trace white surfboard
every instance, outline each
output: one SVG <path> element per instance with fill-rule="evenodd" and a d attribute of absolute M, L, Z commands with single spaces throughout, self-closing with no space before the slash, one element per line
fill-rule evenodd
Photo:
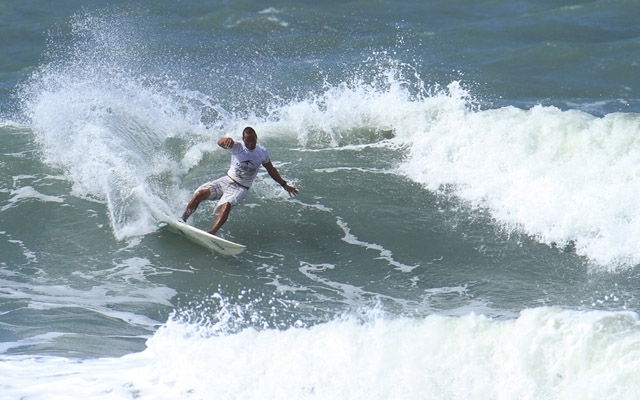
<path fill-rule="evenodd" d="M 246 246 L 239 244 L 230 241 L 208 233 L 199 229 L 182 222 L 169 220 L 165 220 L 158 224 L 159 227 L 166 226 L 171 230 L 179 233 L 194 242 L 209 249 L 224 255 L 235 255 L 239 254 L 245 250 Z"/>

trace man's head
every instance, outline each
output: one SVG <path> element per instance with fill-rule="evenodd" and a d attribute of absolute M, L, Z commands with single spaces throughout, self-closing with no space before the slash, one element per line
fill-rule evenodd
<path fill-rule="evenodd" d="M 256 148 L 257 142 L 257 135 L 255 131 L 252 127 L 246 127 L 243 131 L 243 137 L 242 137 L 245 147 L 246 147 L 250 150 L 254 150 Z"/>

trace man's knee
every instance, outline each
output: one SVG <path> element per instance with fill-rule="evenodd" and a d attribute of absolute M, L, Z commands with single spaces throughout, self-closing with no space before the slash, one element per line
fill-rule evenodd
<path fill-rule="evenodd" d="M 195 193 L 194 198 L 196 200 L 199 202 L 206 200 L 211 196 L 211 191 L 208 189 L 201 189 Z"/>

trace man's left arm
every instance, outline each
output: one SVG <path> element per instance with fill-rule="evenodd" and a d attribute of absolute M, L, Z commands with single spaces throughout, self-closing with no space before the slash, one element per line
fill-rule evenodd
<path fill-rule="evenodd" d="M 272 162 L 268 162 L 263 164 L 269 175 L 279 184 L 287 191 L 290 196 L 294 196 L 298 194 L 298 189 L 294 187 L 288 185 L 286 181 L 281 177 L 277 169 L 273 166 Z"/>

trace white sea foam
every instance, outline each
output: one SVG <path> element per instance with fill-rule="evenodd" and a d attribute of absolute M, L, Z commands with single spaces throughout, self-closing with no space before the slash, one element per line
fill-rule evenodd
<path fill-rule="evenodd" d="M 634 202 L 640 192 L 640 148 L 637 137 L 640 130 L 640 116 L 633 114 L 613 114 L 600 118 L 578 111 L 562 111 L 556 108 L 538 106 L 526 111 L 510 107 L 494 110 L 471 112 L 460 103 L 458 109 L 444 113 L 413 134 L 403 135 L 411 144 L 408 160 L 400 166 L 400 172 L 435 192 L 446 187 L 474 207 L 488 208 L 497 223 L 509 230 L 521 231 L 546 244 L 574 245 L 577 253 L 611 269 L 624 265 L 630 266 L 640 262 L 640 213 Z"/>
<path fill-rule="evenodd" d="M 0 381 L 3 394 L 9 398 L 28 397 L 34 399 L 67 398 L 118 399 L 123 398 L 157 399 L 242 398 L 261 399 L 304 398 L 325 399 L 347 398 L 352 399 L 453 399 L 523 398 L 540 400 L 566 398 L 595 399 L 633 399 L 640 389 L 640 324 L 636 314 L 628 312 L 581 312 L 547 308 L 524 310 L 518 319 L 500 321 L 472 314 L 460 317 L 430 316 L 423 319 L 386 319 L 375 314 L 366 322 L 345 318 L 307 328 L 257 331 L 251 328 L 232 334 L 221 334 L 202 325 L 169 320 L 148 342 L 146 351 L 117 358 L 78 360 L 55 357 L 3 356 L 0 365 Z"/>
<path fill-rule="evenodd" d="M 281 123 L 293 132 L 298 132 L 300 142 L 311 148 L 344 148 L 365 139 L 407 149 L 407 157 L 399 163 L 396 172 L 432 191 L 455 195 L 471 206 L 489 210 L 496 223 L 508 231 L 524 233 L 545 244 L 563 246 L 570 245 L 595 264 L 610 270 L 640 264 L 640 209 L 634 205 L 640 193 L 640 147 L 638 141 L 640 115 L 617 113 L 596 117 L 581 111 L 539 106 L 526 110 L 510 107 L 480 111 L 473 103 L 470 93 L 455 81 L 445 89 L 416 97 L 398 77 L 390 76 L 387 88 L 359 84 L 328 87 L 324 93 L 306 101 L 292 103 L 280 111 Z M 393 131 L 393 140 L 379 133 Z M 362 130 L 375 134 L 360 137 Z"/>
<path fill-rule="evenodd" d="M 45 195 L 39 192 L 30 186 L 25 186 L 14 190 L 10 190 L 11 197 L 6 205 L 1 208 L 0 211 L 5 211 L 18 205 L 20 202 L 28 200 L 35 200 L 43 202 L 48 202 L 63 203 L 64 199 L 58 196 Z"/>

